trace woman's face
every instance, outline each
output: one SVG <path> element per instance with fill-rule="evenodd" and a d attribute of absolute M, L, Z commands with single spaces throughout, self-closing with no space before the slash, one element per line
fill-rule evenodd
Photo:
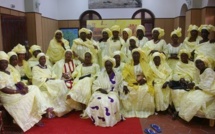
<path fill-rule="evenodd" d="M 118 38 L 119 36 L 119 32 L 117 31 L 113 31 L 112 33 L 114 38 Z"/>
<path fill-rule="evenodd" d="M 61 32 L 57 32 L 55 35 L 55 37 L 57 41 L 61 41 L 62 37 L 62 33 Z"/>
<path fill-rule="evenodd" d="M 188 54 L 184 53 L 183 52 L 180 56 L 182 62 L 184 63 L 188 63 L 189 58 Z"/>
<path fill-rule="evenodd" d="M 45 56 L 41 56 L 39 59 L 39 64 L 43 66 L 45 65 L 46 61 L 46 57 Z"/>
<path fill-rule="evenodd" d="M 9 62 L 10 60 L 10 64 L 13 66 L 16 66 L 18 63 L 18 59 L 16 55 L 12 55 L 14 56 L 11 56 Z"/>
<path fill-rule="evenodd" d="M 84 63 L 87 64 L 91 64 L 92 57 L 90 53 L 87 52 L 85 55 Z"/>
<path fill-rule="evenodd" d="M 205 63 L 201 60 L 199 59 L 195 61 L 195 64 L 196 66 L 200 71 L 205 69 L 206 67 Z"/>
<path fill-rule="evenodd" d="M 72 58 L 72 52 L 68 51 L 65 53 L 65 60 L 71 60 Z"/>
<path fill-rule="evenodd" d="M 90 33 L 86 35 L 89 40 L 91 40 L 92 36 L 92 33 L 90 31 Z"/>
<path fill-rule="evenodd" d="M 84 32 L 82 32 L 80 33 L 80 37 L 82 40 L 86 40 L 87 36 L 88 35 Z"/>
<path fill-rule="evenodd" d="M 195 37 L 195 39 L 198 35 L 198 31 L 197 30 L 194 30 L 190 31 L 190 33 L 191 37 Z"/>
<path fill-rule="evenodd" d="M 0 60 L 0 70 L 5 71 L 7 69 L 8 65 L 8 61 L 6 60 Z"/>
<path fill-rule="evenodd" d="M 136 43 L 137 42 L 133 39 L 130 39 L 129 44 L 130 42 L 129 50 L 131 50 L 131 51 L 136 48 L 137 48 Z"/>
<path fill-rule="evenodd" d="M 116 64 L 120 64 L 121 59 L 120 56 L 121 55 L 115 55 L 114 58 L 116 62 Z"/>
<path fill-rule="evenodd" d="M 113 66 L 112 62 L 108 61 L 106 61 L 105 64 L 105 68 L 108 74 L 111 74 L 113 71 Z"/>
<path fill-rule="evenodd" d="M 158 30 L 154 30 L 152 35 L 153 37 L 153 39 L 158 39 L 159 33 L 159 31 Z"/>
<path fill-rule="evenodd" d="M 108 39 L 109 37 L 107 32 L 104 32 L 102 33 L 103 39 Z"/>
<path fill-rule="evenodd" d="M 171 38 L 173 43 L 177 43 L 179 39 L 177 35 L 175 34 L 173 34 Z"/>
<path fill-rule="evenodd" d="M 134 62 L 139 62 L 140 58 L 140 53 L 136 51 L 136 52 L 133 53 L 132 56 Z"/>
<path fill-rule="evenodd" d="M 126 40 L 128 39 L 128 33 L 125 31 L 123 31 L 123 39 Z"/>
<path fill-rule="evenodd" d="M 25 60 L 25 54 L 21 53 L 16 54 L 18 55 L 18 58 L 20 61 Z"/>
<path fill-rule="evenodd" d="M 155 65 L 158 66 L 161 64 L 161 60 L 159 56 L 155 56 L 153 59 Z"/>
<path fill-rule="evenodd" d="M 38 54 L 42 52 L 39 50 L 37 50 L 33 52 L 34 57 L 37 57 Z"/>
<path fill-rule="evenodd" d="M 136 35 L 138 38 L 142 38 L 144 35 L 143 31 L 140 29 L 139 28 L 136 32 Z"/>
<path fill-rule="evenodd" d="M 204 38 L 208 38 L 209 34 L 209 33 L 206 29 L 202 29 L 201 32 L 201 37 Z"/>

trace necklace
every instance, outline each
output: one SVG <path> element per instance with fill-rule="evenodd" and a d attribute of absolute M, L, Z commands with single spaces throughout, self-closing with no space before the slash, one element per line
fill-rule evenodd
<path fill-rule="evenodd" d="M 47 66 L 46 65 L 42 66 L 43 65 L 38 64 L 39 67 L 43 69 L 47 69 Z"/>

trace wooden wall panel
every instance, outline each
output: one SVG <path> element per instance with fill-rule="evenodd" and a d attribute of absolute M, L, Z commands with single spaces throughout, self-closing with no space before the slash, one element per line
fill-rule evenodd
<path fill-rule="evenodd" d="M 19 16 L 19 12 L 14 10 L 11 10 L 10 14 L 15 16 Z"/>
<path fill-rule="evenodd" d="M 0 50 L 3 50 L 3 46 L 2 33 L 1 23 L 1 19 L 0 20 Z M 1 15 L 0 13 L 0 19 L 1 17 Z"/>
<path fill-rule="evenodd" d="M 69 21 L 69 27 L 72 27 L 79 28 L 80 26 L 79 20 L 71 20 L 73 21 Z"/>
<path fill-rule="evenodd" d="M 50 41 L 54 36 L 55 31 L 58 29 L 58 21 L 56 20 L 51 19 L 43 17 L 42 18 L 42 33 L 43 37 L 42 40 L 42 44 L 40 44 L 42 48 L 43 51 L 46 52 Z"/>
<path fill-rule="evenodd" d="M 26 13 L 26 17 L 27 31 L 28 44 L 31 46 L 32 44 L 36 44 L 37 41 L 36 36 L 36 26 L 35 17 L 35 13 Z"/>
<path fill-rule="evenodd" d="M 59 20 L 58 23 L 58 28 L 68 28 L 69 26 L 69 20 Z"/>
<path fill-rule="evenodd" d="M 0 13 L 5 14 L 10 14 L 11 10 L 6 8 L 0 7 Z"/>
<path fill-rule="evenodd" d="M 170 33 L 171 35 L 171 33 L 174 29 L 174 19 L 170 18 L 158 18 L 160 19 L 156 18 L 155 21 L 155 27 L 159 27 L 164 29 L 165 30 L 165 34 L 163 38 L 167 43 L 171 42 Z"/>
<path fill-rule="evenodd" d="M 61 28 L 79 28 L 80 26 L 79 20 L 62 20 L 58 21 L 59 23 L 58 27 Z"/>
<path fill-rule="evenodd" d="M 42 35 L 43 37 L 42 28 L 42 18 L 41 14 L 37 14 L 36 12 L 35 17 L 35 22 L 36 26 L 35 24 L 36 34 L 36 44 L 42 44 Z"/>

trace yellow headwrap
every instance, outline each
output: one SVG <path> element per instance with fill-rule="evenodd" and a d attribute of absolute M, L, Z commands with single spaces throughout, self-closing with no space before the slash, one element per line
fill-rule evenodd
<path fill-rule="evenodd" d="M 81 28 L 79 31 L 79 37 L 82 32 L 88 34 L 89 30 L 85 28 Z"/>
<path fill-rule="evenodd" d="M 70 49 L 66 49 L 64 53 L 65 54 L 67 52 L 71 52 L 73 55 L 73 51 Z"/>
<path fill-rule="evenodd" d="M 110 61 L 113 65 L 113 69 L 116 65 L 116 63 L 115 59 L 108 56 L 104 56 L 103 59 L 103 64 L 105 67 L 105 62 L 108 61 Z"/>
<path fill-rule="evenodd" d="M 9 57 L 9 59 L 13 56 L 15 55 L 16 57 L 17 55 L 15 52 L 11 51 L 7 53 Z"/>
<path fill-rule="evenodd" d="M 163 53 L 159 52 L 155 52 L 153 53 L 151 59 L 152 57 L 151 61 L 152 59 L 153 61 L 154 57 L 159 56 L 161 58 L 161 62 L 164 62 L 166 58 L 166 57 Z"/>
<path fill-rule="evenodd" d="M 128 38 L 132 36 L 132 30 L 129 28 L 124 28 L 123 31 L 124 31 L 128 34 Z"/>
<path fill-rule="evenodd" d="M 120 32 L 120 26 L 116 25 L 115 25 L 111 27 L 111 31 L 116 31 Z"/>
<path fill-rule="evenodd" d="M 159 39 L 164 36 L 164 33 L 165 35 L 164 29 L 162 29 L 158 27 L 157 27 L 153 29 L 152 32 L 152 34 L 155 30 L 159 32 L 159 36 L 158 37 Z"/>
<path fill-rule="evenodd" d="M 146 55 L 142 49 L 140 48 L 136 48 L 132 50 L 132 55 L 134 52 L 138 52 L 140 55 L 140 60 L 145 60 L 146 61 L 147 60 Z"/>
<path fill-rule="evenodd" d="M 178 58 L 180 59 L 182 53 L 184 53 L 188 55 L 188 58 L 192 57 L 191 56 L 190 50 L 189 52 L 187 49 L 181 49 L 178 54 Z"/>
<path fill-rule="evenodd" d="M 40 52 L 37 56 L 37 60 L 39 61 L 39 60 L 42 56 L 46 57 L 46 55 L 45 54 L 41 52 L 41 54 Z"/>
<path fill-rule="evenodd" d="M 8 61 L 9 59 L 8 55 L 3 51 L 0 51 L 0 60 L 4 60 Z"/>
<path fill-rule="evenodd" d="M 102 34 L 103 32 L 107 32 L 109 38 L 110 37 L 112 36 L 112 33 L 110 29 L 109 28 L 105 28 L 102 30 Z"/>
<path fill-rule="evenodd" d="M 207 57 L 203 55 L 198 55 L 195 60 L 195 63 L 198 59 L 199 60 L 203 61 L 206 67 L 211 67 L 211 64 L 208 58 L 209 57 Z"/>
<path fill-rule="evenodd" d="M 56 30 L 54 34 L 54 37 L 57 33 L 61 33 L 63 38 L 63 32 L 60 30 Z"/>
<path fill-rule="evenodd" d="M 129 43 L 131 39 L 135 40 L 136 43 L 135 44 L 138 47 L 137 44 L 138 43 L 138 38 L 134 36 L 132 36 L 128 39 L 129 40 Z M 130 44 L 130 43 L 129 44 Z"/>
<path fill-rule="evenodd" d="M 21 45 L 22 44 L 17 44 L 12 50 L 12 51 L 17 53 L 17 54 L 21 53 L 19 54 L 25 54 L 26 53 L 26 49 L 25 46 Z"/>
<path fill-rule="evenodd" d="M 170 38 L 171 37 L 175 34 L 176 35 L 178 36 L 176 37 L 181 37 L 182 35 L 181 30 L 182 30 L 179 26 L 178 28 L 171 32 Z"/>
<path fill-rule="evenodd" d="M 194 25 L 189 25 L 187 32 L 188 31 L 189 32 L 193 30 L 199 31 L 198 30 L 198 26 Z"/>
<path fill-rule="evenodd" d="M 88 30 L 87 34 L 91 34 L 89 33 L 93 34 L 92 30 L 88 29 L 86 30 Z"/>
<path fill-rule="evenodd" d="M 142 30 L 145 36 L 145 27 L 142 25 L 138 25 L 136 29 L 136 32 L 138 30 Z"/>
<path fill-rule="evenodd" d="M 203 31 L 201 30 L 204 29 L 208 31 L 208 32 L 215 31 L 215 27 L 212 25 L 201 25 L 198 29 L 199 32 Z"/>
<path fill-rule="evenodd" d="M 32 45 L 29 50 L 30 53 L 33 54 L 33 52 L 38 50 L 42 51 L 40 46 L 36 45 Z"/>

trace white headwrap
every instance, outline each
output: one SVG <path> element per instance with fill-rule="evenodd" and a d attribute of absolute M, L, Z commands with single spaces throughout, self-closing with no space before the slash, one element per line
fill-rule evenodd
<path fill-rule="evenodd" d="M 113 69 L 116 65 L 116 63 L 115 59 L 108 56 L 104 56 L 103 59 L 103 64 L 105 67 L 105 62 L 108 61 L 110 61 L 113 65 Z"/>
<path fill-rule="evenodd" d="M 33 52 L 38 50 L 42 51 L 40 46 L 36 45 L 32 45 L 29 50 L 30 53 L 33 54 Z"/>
<path fill-rule="evenodd" d="M 212 25 L 201 25 L 198 29 L 199 32 L 203 31 L 201 30 L 203 29 L 207 30 L 210 34 L 211 31 L 215 31 L 215 27 Z"/>
<path fill-rule="evenodd" d="M 19 54 L 25 54 L 26 53 L 26 49 L 25 46 L 21 45 L 22 44 L 17 44 L 12 50 L 12 51 L 17 53 L 17 54 L 21 53 Z"/>
<path fill-rule="evenodd" d="M 7 53 L 9 57 L 9 59 L 13 56 L 15 55 L 16 57 L 17 55 L 15 52 L 11 51 Z"/>
<path fill-rule="evenodd" d="M 115 25 L 111 27 L 111 31 L 116 31 L 120 32 L 120 26 L 116 25 Z"/>
<path fill-rule="evenodd" d="M 40 52 L 37 56 L 38 62 L 39 60 L 42 56 L 46 57 L 46 55 L 45 54 L 41 52 L 41 54 Z"/>
<path fill-rule="evenodd" d="M 136 29 L 136 32 L 138 30 L 142 30 L 145 36 L 145 27 L 142 25 L 138 25 Z"/>
<path fill-rule="evenodd" d="M 124 31 L 128 34 L 128 38 L 132 36 L 132 30 L 129 28 L 124 28 L 123 31 Z"/>
<path fill-rule="evenodd" d="M 171 38 L 174 34 L 178 36 L 176 37 L 181 37 L 182 35 L 181 30 L 182 30 L 179 26 L 178 28 L 171 32 Z"/>
<path fill-rule="evenodd" d="M 152 32 L 152 34 L 155 30 L 159 32 L 159 36 L 158 37 L 159 39 L 165 35 L 164 29 L 159 28 L 161 27 L 157 27 L 153 29 Z"/>
<path fill-rule="evenodd" d="M 0 51 L 0 60 L 4 60 L 9 61 L 9 57 L 4 51 Z"/>

